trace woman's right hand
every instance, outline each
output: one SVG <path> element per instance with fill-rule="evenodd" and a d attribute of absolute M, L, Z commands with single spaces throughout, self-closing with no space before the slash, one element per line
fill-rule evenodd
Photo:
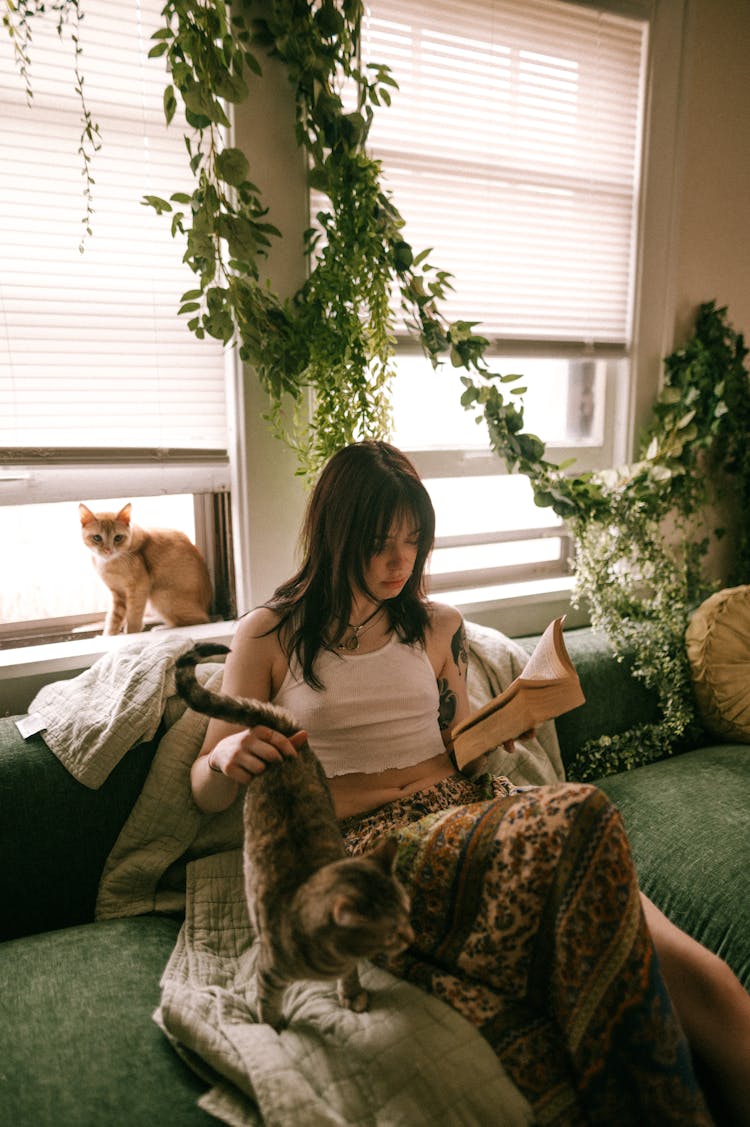
<path fill-rule="evenodd" d="M 306 731 L 300 731 L 289 737 L 265 725 L 258 725 L 252 728 L 233 733 L 220 740 L 206 755 L 207 765 L 214 774 L 221 774 L 241 785 L 247 785 L 253 777 L 262 773 L 268 765 L 280 762 L 284 759 L 296 757 L 299 749 L 307 739 Z"/>

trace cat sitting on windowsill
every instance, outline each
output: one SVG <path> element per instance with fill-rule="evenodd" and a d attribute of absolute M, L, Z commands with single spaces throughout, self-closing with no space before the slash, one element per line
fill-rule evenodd
<path fill-rule="evenodd" d="M 137 633 L 143 629 L 145 611 L 148 603 L 167 626 L 183 626 L 210 622 L 212 587 L 206 564 L 197 549 L 183 532 L 170 529 L 144 529 L 131 523 L 131 504 L 127 504 L 118 512 L 94 512 L 81 502 L 79 509 L 83 541 L 92 554 L 93 566 L 111 593 L 112 602 L 105 619 L 104 634 Z"/>

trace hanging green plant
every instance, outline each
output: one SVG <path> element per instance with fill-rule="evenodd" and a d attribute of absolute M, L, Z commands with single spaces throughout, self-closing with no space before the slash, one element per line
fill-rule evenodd
<path fill-rule="evenodd" d="M 277 434 L 297 451 L 300 472 L 311 479 L 335 450 L 360 437 L 389 437 L 395 322 L 393 294 L 399 299 L 403 319 L 435 366 L 447 353 L 454 365 L 481 371 L 488 342 L 468 322 L 447 323 L 438 308 L 450 285 L 450 274 L 433 267 L 426 251 L 416 254 L 403 237 L 404 220 L 381 183 L 381 165 L 367 154 L 366 144 L 375 108 L 388 105 L 396 82 L 387 67 L 359 63 L 359 33 L 363 11 L 362 0 L 278 0 L 260 9 L 252 0 L 201 0 L 166 0 L 150 56 L 164 61 L 168 77 L 162 101 L 168 125 L 183 108 L 187 157 L 196 183 L 193 192 L 175 192 L 167 199 L 149 194 L 142 202 L 170 218 L 172 234 L 186 239 L 185 260 L 197 278 L 194 287 L 183 295 L 179 308 L 193 334 L 237 342 L 241 359 L 252 366 L 269 396 L 268 418 Z M 249 101 L 248 77 L 260 75 L 265 54 L 283 62 L 295 94 L 297 140 L 308 155 L 310 184 L 325 200 L 305 241 L 310 267 L 306 283 L 289 299 L 275 294 L 264 272 L 265 259 L 278 230 L 270 223 L 247 157 L 240 149 L 224 145 L 228 105 Z M 14 39 L 28 91 L 29 16 L 54 11 L 62 24 L 71 12 L 81 21 L 80 0 L 5 0 L 10 14 L 3 19 Z M 83 140 L 98 148 L 98 132 L 83 102 L 82 156 L 86 175 L 87 220 L 91 211 L 89 152 Z M 76 83 L 83 100 L 83 79 L 78 70 L 80 47 L 76 36 Z M 307 418 L 308 392 L 312 392 L 312 417 Z"/>
<path fill-rule="evenodd" d="M 61 42 L 68 30 L 73 50 L 73 66 L 75 90 L 81 105 L 81 131 L 78 151 L 84 183 L 83 191 L 85 212 L 82 220 L 84 234 L 79 245 L 79 251 L 84 252 L 86 236 L 92 236 L 93 198 L 94 180 L 91 167 L 93 156 L 101 147 L 100 129 L 89 110 L 84 91 L 84 77 L 82 71 L 82 57 L 81 28 L 83 13 L 80 0 L 5 0 L 2 22 L 8 33 L 13 47 L 17 66 L 25 88 L 27 104 L 31 105 L 33 98 L 31 78 L 31 50 L 33 21 L 47 12 L 53 13 L 57 18 L 56 31 Z"/>
<path fill-rule="evenodd" d="M 618 657 L 633 656 L 633 673 L 658 694 L 661 716 L 657 724 L 640 725 L 618 737 L 605 737 L 586 746 L 571 768 L 571 777 L 592 778 L 668 755 L 679 742 L 689 740 L 697 720 L 683 635 L 691 612 L 715 587 L 704 569 L 711 538 L 725 535 L 722 524 L 701 534 L 702 517 L 716 506 L 742 514 L 734 533 L 733 572 L 726 581 L 740 584 L 750 580 L 750 535 L 747 517 L 750 505 L 750 377 L 744 363 L 747 352 L 742 336 L 734 331 L 726 319 L 727 310 L 709 302 L 699 307 L 692 339 L 665 360 L 664 385 L 654 407 L 652 422 L 643 438 L 641 459 L 621 469 L 576 475 L 545 459 L 542 441 L 523 431 L 523 407 L 510 404 L 499 395 L 496 378 L 485 372 L 480 381 L 464 376 L 464 407 L 481 412 L 487 424 L 491 445 L 511 470 L 529 475 L 538 505 L 549 506 L 567 522 L 576 542 L 575 576 L 577 593 L 589 604 L 592 625 L 607 634 Z"/>
<path fill-rule="evenodd" d="M 398 292 L 406 319 L 433 361 L 453 347 L 454 356 L 479 355 L 486 344 L 465 324 L 445 325 L 437 308 L 449 284 L 449 275 L 432 267 L 425 252 L 415 255 L 403 236 L 403 219 L 381 183 L 381 165 L 367 154 L 366 143 L 375 108 L 389 103 L 395 80 L 385 66 L 360 67 L 358 53 L 362 0 L 324 1 L 287 0 L 269 5 L 261 19 L 251 3 L 190 5 L 169 0 L 151 55 L 164 58 L 171 79 L 163 99 L 167 120 L 172 121 L 181 98 L 187 124 L 196 134 L 187 140 L 190 163 L 197 182 L 192 195 L 175 194 L 168 200 L 148 196 L 145 201 L 162 213 L 171 213 L 172 232 L 187 235 L 186 259 L 199 283 L 183 296 L 181 308 L 193 333 L 238 341 L 241 358 L 253 367 L 270 397 L 269 417 L 276 432 L 297 451 L 300 472 L 312 477 L 334 451 L 359 437 L 386 437 L 391 429 L 389 382 L 393 374 L 395 316 L 390 297 Z M 245 75 L 261 73 L 260 53 L 276 57 L 284 63 L 295 94 L 297 139 L 309 157 L 309 183 L 326 201 L 305 239 L 310 265 L 307 281 L 293 297 L 283 300 L 272 291 L 263 272 L 263 260 L 277 231 L 269 222 L 246 157 L 239 149 L 222 147 L 222 131 L 228 124 L 223 102 L 239 103 L 249 98 Z M 307 388 L 313 392 L 312 420 L 304 416 Z M 345 104 L 344 85 L 352 93 Z"/>

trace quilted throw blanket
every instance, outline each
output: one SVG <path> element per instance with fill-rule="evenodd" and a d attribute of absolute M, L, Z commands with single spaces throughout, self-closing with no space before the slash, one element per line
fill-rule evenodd
<path fill-rule="evenodd" d="M 489 1044 L 459 1015 L 431 995 L 371 965 L 362 974 L 362 982 L 372 992 L 369 1012 L 357 1015 L 338 1007 L 333 984 L 298 983 L 289 988 L 284 1005 L 290 1023 L 280 1034 L 256 1021 L 254 975 L 256 952 L 243 894 L 241 851 L 231 851 L 194 861 L 188 866 L 186 918 L 162 981 L 161 1005 L 154 1016 L 180 1055 L 212 1085 L 199 1102 L 206 1111 L 231 1125 L 283 1127 L 298 1123 L 329 1127 L 460 1127 L 482 1124 L 515 1127 L 532 1123 L 529 1105 L 505 1074 Z"/>

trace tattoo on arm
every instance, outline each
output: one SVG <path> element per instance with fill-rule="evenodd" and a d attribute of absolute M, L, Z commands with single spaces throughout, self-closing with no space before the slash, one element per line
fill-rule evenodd
<path fill-rule="evenodd" d="M 468 666 L 468 653 L 465 629 L 463 621 L 451 639 L 451 650 L 454 662 L 461 676 L 465 677 Z"/>
<path fill-rule="evenodd" d="M 456 695 L 450 688 L 447 680 L 443 678 L 438 678 L 439 704 L 438 714 L 439 726 L 441 731 L 449 729 L 452 725 L 456 712 L 456 708 L 457 700 Z"/>

